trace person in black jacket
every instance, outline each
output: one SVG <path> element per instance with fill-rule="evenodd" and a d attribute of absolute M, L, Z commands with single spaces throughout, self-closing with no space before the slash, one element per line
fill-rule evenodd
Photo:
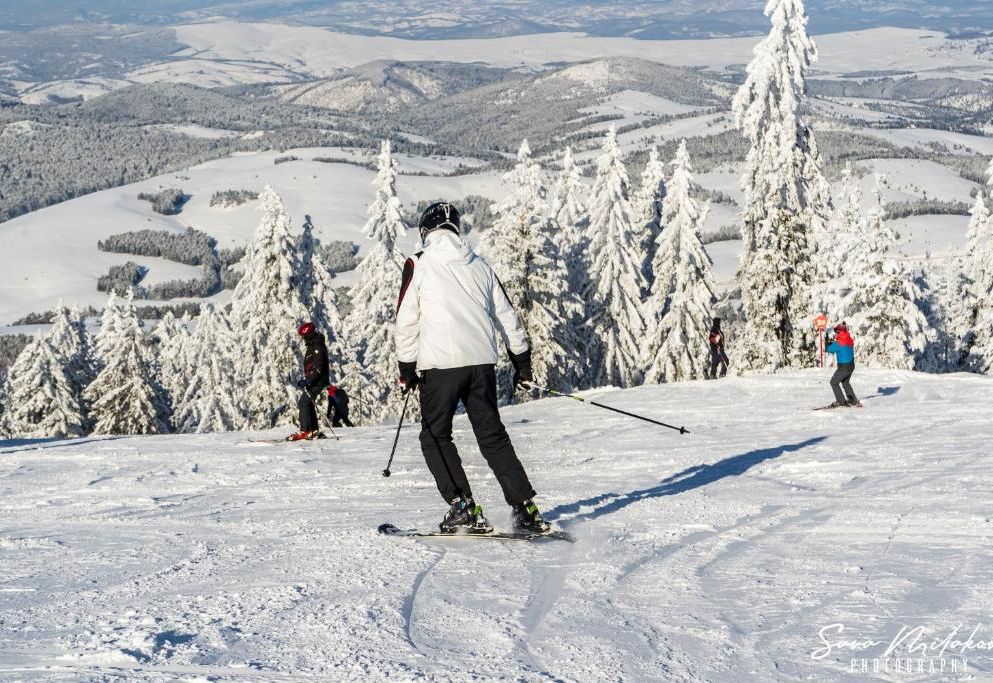
<path fill-rule="evenodd" d="M 298 381 L 297 385 L 303 392 L 298 402 L 300 431 L 288 437 L 287 440 L 294 441 L 324 437 L 319 430 L 318 418 L 316 410 L 316 399 L 330 383 L 328 353 L 324 337 L 317 329 L 313 321 L 301 324 L 297 331 L 306 345 L 304 360 L 304 378 Z"/>
<path fill-rule="evenodd" d="M 337 428 L 342 426 L 353 427 L 354 425 L 349 418 L 349 397 L 343 388 L 335 385 L 330 385 L 327 390 L 328 398 L 328 406 L 327 413 L 333 427 Z"/>
<path fill-rule="evenodd" d="M 710 372 L 708 376 L 709 379 L 718 379 L 717 371 L 719 366 L 721 367 L 720 377 L 726 376 L 729 364 L 729 360 L 725 352 L 725 338 L 721 329 L 721 318 L 714 318 L 713 322 L 709 335 L 709 344 L 711 360 Z"/>

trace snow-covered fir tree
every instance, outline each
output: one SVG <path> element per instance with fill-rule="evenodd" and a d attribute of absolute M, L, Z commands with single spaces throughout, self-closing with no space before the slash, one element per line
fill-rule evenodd
<path fill-rule="evenodd" d="M 122 304 L 115 291 L 111 290 L 101 315 L 99 329 L 94 340 L 94 356 L 98 370 L 103 357 L 108 351 L 110 346 L 120 333 L 118 328 L 121 323 L 122 311 Z"/>
<path fill-rule="evenodd" d="M 530 147 L 527 140 L 523 140 L 519 147 L 515 166 L 503 176 L 503 183 L 510 189 L 504 200 L 493 205 L 492 210 L 496 217 L 492 225 L 480 238 L 479 249 L 481 254 L 495 271 L 513 305 L 519 310 L 525 298 L 526 279 L 527 275 L 525 267 L 526 245 L 534 225 L 542 222 L 547 214 L 546 191 L 538 164 L 532 159 Z"/>
<path fill-rule="evenodd" d="M 588 190 L 582 180 L 583 174 L 573 157 L 571 148 L 567 146 L 562 161 L 562 167 L 552 191 L 549 203 L 549 212 L 553 225 L 559 228 L 554 240 L 567 271 L 568 291 L 582 303 L 594 288 L 589 270 L 587 229 L 589 217 L 586 201 Z M 591 348 L 595 349 L 586 316 L 586 305 L 575 308 L 571 320 L 572 336 L 578 346 L 578 352 L 582 360 L 577 370 L 580 376 L 576 386 L 586 388 L 589 384 L 588 360 Z"/>
<path fill-rule="evenodd" d="M 816 311 L 827 315 L 829 320 L 838 321 L 843 312 L 844 302 L 850 290 L 851 280 L 848 265 L 865 243 L 868 228 L 863 206 L 863 196 L 858 179 L 850 162 L 842 172 L 843 197 L 833 221 L 818 233 L 819 247 L 817 251 L 818 267 L 818 281 L 813 291 L 813 303 Z"/>
<path fill-rule="evenodd" d="M 972 326 L 966 308 L 966 292 L 969 282 L 965 274 L 964 259 L 960 257 L 948 258 L 937 261 L 928 253 L 922 271 L 923 290 L 922 311 L 929 326 L 928 345 L 916 368 L 929 372 L 949 372 L 959 370 L 962 362 L 961 343 Z"/>
<path fill-rule="evenodd" d="M 310 312 L 310 318 L 325 337 L 332 372 L 343 365 L 348 351 L 343 343 L 345 327 L 338 305 L 338 299 L 333 280 L 335 275 L 329 266 L 318 241 L 313 234 L 313 225 L 309 214 L 305 219 L 300 244 L 300 255 L 302 270 L 307 279 L 304 286 L 306 306 Z"/>
<path fill-rule="evenodd" d="M 7 397 L 5 420 L 8 430 L 12 435 L 31 438 L 60 437 L 77 437 L 86 434 L 86 419 L 82 403 L 64 359 L 48 338 L 39 336 L 31 339 L 19 355 L 11 367 L 6 389 Z"/>
<path fill-rule="evenodd" d="M 559 235 L 556 240 L 561 254 L 566 261 L 572 280 L 574 271 L 583 263 L 586 243 L 585 228 L 588 222 L 588 215 L 585 199 L 588 190 L 582 181 L 582 170 L 575 162 L 571 147 L 567 147 L 562 158 L 562 167 L 552 191 L 549 203 L 550 215 L 560 229 Z M 573 285 L 573 291 L 579 294 L 583 289 Z"/>
<path fill-rule="evenodd" d="M 60 302 L 55 310 L 51 327 L 47 338 L 52 347 L 61 359 L 70 381 L 74 396 L 82 408 L 85 416 L 86 408 L 82 398 L 83 391 L 96 376 L 96 365 L 92 353 L 92 342 L 79 309 L 75 308 L 71 311 Z"/>
<path fill-rule="evenodd" d="M 851 291 L 846 299 L 844 315 L 855 339 L 857 360 L 861 364 L 882 368 L 914 369 L 927 347 L 928 324 L 918 304 L 924 296 L 908 269 L 888 254 L 895 242 L 894 232 L 886 223 L 882 200 L 883 177 L 877 176 L 874 207 L 869 216 L 867 233 L 862 245 L 852 250 L 858 256 L 850 261 Z"/>
<path fill-rule="evenodd" d="M 374 180 L 375 196 L 368 210 L 368 218 L 363 230 L 372 243 L 368 253 L 359 265 L 359 279 L 350 292 L 352 308 L 346 323 L 354 360 L 346 366 L 343 384 L 351 395 L 358 398 L 358 411 L 362 416 L 375 422 L 400 416 L 404 398 L 397 381 L 397 363 L 395 345 L 393 341 L 397 299 L 400 288 L 404 256 L 397 250 L 396 243 L 404 235 L 406 228 L 400 212 L 396 189 L 397 165 L 391 154 L 389 142 L 383 141 L 377 163 L 377 173 Z"/>
<path fill-rule="evenodd" d="M 964 292 L 966 319 L 965 331 L 962 337 L 961 350 L 965 367 L 971 370 L 988 373 L 993 369 L 993 221 L 984 196 L 984 188 L 980 187 L 977 191 L 975 203 L 972 207 L 967 238 L 966 274 L 968 282 Z M 993 161 L 992 159 L 987 174 L 987 188 L 993 198 Z"/>
<path fill-rule="evenodd" d="M 742 233 L 743 247 L 739 272 L 746 323 L 739 351 L 740 365 L 749 370 L 808 365 L 813 357 L 810 289 L 816 272 L 812 263 L 813 241 L 828 211 L 814 135 L 800 115 L 808 68 L 816 58 L 816 49 L 806 30 L 807 19 L 802 0 L 769 0 L 764 11 L 772 23 L 770 34 L 760 42 L 747 69 L 747 78 L 732 101 L 735 121 L 750 144 L 742 185 L 745 196 Z"/>
<path fill-rule="evenodd" d="M 703 379 L 708 368 L 708 334 L 713 312 L 715 282 L 711 270 L 712 262 L 698 237 L 710 207 L 702 207 L 691 197 L 692 171 L 685 140 L 682 140 L 672 164 L 672 173 L 660 216 L 664 230 L 658 235 L 652 270 L 656 274 L 646 306 L 645 315 L 648 327 L 645 343 L 645 381 L 653 383 Z"/>
<path fill-rule="evenodd" d="M 234 290 L 231 306 L 231 327 L 236 331 L 237 347 L 235 373 L 241 393 L 248 427 L 262 429 L 295 423 L 296 417 L 294 409 L 299 394 L 294 385 L 301 375 L 302 345 L 296 332 L 299 325 L 311 318 L 304 301 L 301 265 L 283 201 L 270 186 L 258 197 L 262 218 L 254 239 L 245 258 L 245 273 Z"/>
<path fill-rule="evenodd" d="M 193 368 L 203 359 L 190 346 L 189 315 L 185 313 L 183 319 L 177 320 L 171 311 L 166 311 L 153 333 L 157 341 L 157 353 L 155 365 L 162 386 L 166 393 L 173 416 L 178 415 L 182 408 L 182 400 L 190 380 Z"/>
<path fill-rule="evenodd" d="M 515 167 L 504 176 L 504 182 L 511 187 L 506 199 L 494 206 L 496 221 L 485 233 L 480 245 L 482 253 L 498 275 L 519 317 L 532 345 L 532 363 L 537 380 L 554 386 L 570 388 L 576 386 L 582 361 L 579 340 L 576 335 L 575 320 L 583 311 L 578 297 L 570 290 L 567 263 L 556 241 L 561 232 L 545 203 L 547 194 L 540 169 L 533 159 L 526 139 L 520 146 Z M 499 371 L 504 395 L 510 395 L 512 374 L 503 349 Z"/>
<path fill-rule="evenodd" d="M 632 203 L 635 219 L 635 227 L 642 231 L 642 249 L 646 255 L 644 270 L 647 284 L 650 288 L 654 277 L 651 267 L 657 243 L 656 239 L 664 224 L 661 219 L 663 202 L 667 192 L 665 180 L 665 165 L 660 156 L 657 145 L 653 145 L 650 151 L 648 160 L 642 173 L 640 187 Z"/>
<path fill-rule="evenodd" d="M 596 352 L 591 354 L 591 385 L 598 386 L 609 384 L 622 387 L 635 385 L 641 382 L 641 346 L 645 329 L 641 295 L 644 288 L 642 269 L 644 258 L 635 228 L 629 198 L 629 182 L 616 137 L 616 131 L 611 126 L 604 140 L 602 153 L 597 162 L 596 180 L 591 194 L 588 256 L 593 285 L 587 311 L 598 347 Z"/>
<path fill-rule="evenodd" d="M 177 431 L 200 433 L 237 430 L 243 427 L 245 420 L 236 398 L 241 394 L 235 381 L 234 358 L 236 351 L 235 336 L 222 310 L 216 310 L 213 304 L 204 304 L 198 317 L 196 331 L 188 342 L 200 360 L 190 378 L 178 412 L 173 416 Z"/>
<path fill-rule="evenodd" d="M 166 396 L 154 372 L 151 352 L 133 302 L 133 293 L 130 289 L 126 299 L 117 299 L 115 306 L 118 312 L 111 327 L 101 330 L 102 341 L 101 371 L 83 393 L 89 407 L 94 432 L 100 434 L 155 434 L 168 432 L 169 409 Z"/>

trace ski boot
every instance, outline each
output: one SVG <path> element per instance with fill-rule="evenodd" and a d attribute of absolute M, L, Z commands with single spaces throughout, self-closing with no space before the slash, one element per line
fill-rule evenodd
<path fill-rule="evenodd" d="M 515 530 L 537 533 L 545 533 L 550 530 L 551 525 L 543 519 L 535 503 L 531 500 L 527 500 L 522 503 L 512 506 L 512 525 Z"/>
<path fill-rule="evenodd" d="M 493 531 L 493 527 L 483 515 L 481 506 L 477 505 L 472 498 L 461 497 L 452 501 L 450 509 L 439 526 L 441 532 L 447 534 L 463 533 L 476 534 L 485 534 Z"/>
<path fill-rule="evenodd" d="M 314 430 L 312 431 L 301 431 L 293 434 L 287 437 L 285 441 L 294 441 L 311 440 L 323 438 L 326 438 L 325 435 L 318 430 Z"/>

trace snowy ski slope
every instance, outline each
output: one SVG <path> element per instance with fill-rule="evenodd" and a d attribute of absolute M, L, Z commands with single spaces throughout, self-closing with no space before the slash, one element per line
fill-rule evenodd
<path fill-rule="evenodd" d="M 524 680 L 603 681 L 966 680 L 950 667 L 966 664 L 974 681 L 993 675 L 989 651 L 913 654 L 946 672 L 852 674 L 851 658 L 878 659 L 903 627 L 924 629 L 928 638 L 943 637 L 960 624 L 960 638 L 979 625 L 978 638 L 990 641 L 990 494 L 993 382 L 987 377 L 859 370 L 854 379 L 865 409 L 811 412 L 831 399 L 825 370 L 593 393 L 602 401 L 691 429 L 686 437 L 561 398 L 510 407 L 504 415 L 550 519 L 579 537 L 575 544 L 393 539 L 375 533 L 379 523 L 430 527 L 444 510 L 419 455 L 415 428 L 404 429 L 391 479 L 379 476 L 394 435 L 391 425 L 343 431 L 342 439 L 293 445 L 250 443 L 257 433 L 3 443 L 0 447 L 0 680 Z M 498 527 L 508 524 L 497 486 L 473 446 L 467 421 L 455 423 L 477 495 Z M 853 652 L 837 641 L 855 638 L 879 642 Z M 911 642 L 902 640 L 891 657 L 910 657 Z"/>

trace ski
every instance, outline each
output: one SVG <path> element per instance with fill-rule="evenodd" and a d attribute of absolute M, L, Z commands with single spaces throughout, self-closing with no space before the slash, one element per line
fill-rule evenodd
<path fill-rule="evenodd" d="M 830 404 L 825 406 L 816 407 L 811 410 L 815 411 L 839 409 L 844 408 L 862 408 L 863 404 L 860 402 L 855 404 L 837 405 Z"/>
<path fill-rule="evenodd" d="M 303 439 L 293 440 L 287 437 L 271 439 L 249 439 L 247 443 L 264 444 L 272 444 L 287 443 L 291 444 L 296 443 L 307 443 L 320 440 L 325 440 L 327 437 L 323 435 L 310 439 Z"/>
<path fill-rule="evenodd" d="M 572 543 L 576 540 L 571 534 L 558 530 L 551 530 L 545 533 L 533 532 L 508 532 L 494 531 L 483 534 L 448 534 L 437 531 L 428 531 L 416 529 L 401 529 L 390 523 L 383 523 L 378 528 L 378 532 L 384 535 L 391 536 L 420 538 L 465 539 L 472 540 L 483 539 L 531 541 L 546 540 L 560 540 Z"/>

